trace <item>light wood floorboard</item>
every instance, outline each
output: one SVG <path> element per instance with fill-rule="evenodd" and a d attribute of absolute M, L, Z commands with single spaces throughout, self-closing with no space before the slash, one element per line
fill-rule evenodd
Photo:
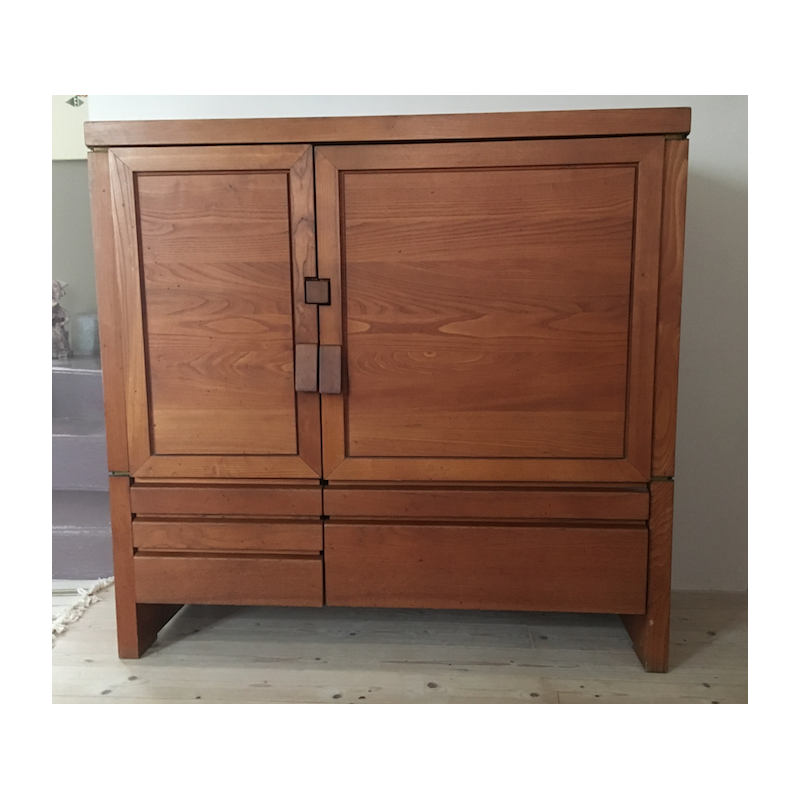
<path fill-rule="evenodd" d="M 157 642 L 141 660 L 121 660 L 117 658 L 113 586 L 57 639 L 53 651 L 53 703 L 208 703 L 231 704 L 274 703 L 448 703 L 587 703 L 747 703 L 747 594 L 676 592 L 673 600 L 671 670 L 666 674 L 645 674 L 618 617 L 603 615 L 361 609 L 313 609 L 188 606 L 162 632 Z"/>

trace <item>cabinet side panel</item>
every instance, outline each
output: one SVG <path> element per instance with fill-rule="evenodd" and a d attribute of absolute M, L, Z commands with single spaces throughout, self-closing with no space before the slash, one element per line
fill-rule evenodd
<path fill-rule="evenodd" d="M 672 532 L 674 487 L 673 481 L 659 481 L 651 484 L 651 501 L 648 540 L 647 590 L 646 611 L 644 615 L 625 615 L 621 617 L 631 637 L 637 654 L 648 672 L 664 672 L 668 671 L 671 591 Z"/>
<path fill-rule="evenodd" d="M 133 552 L 132 517 L 129 491 L 130 479 L 122 476 L 110 477 L 110 502 L 112 531 L 118 644 L 121 657 L 138 657 L 138 641 L 133 570 Z"/>
<path fill-rule="evenodd" d="M 111 195 L 111 212 L 113 229 L 119 311 L 118 322 L 124 369 L 124 387 L 129 471 L 133 474 L 151 455 L 149 436 L 146 377 L 142 324 L 142 311 L 139 274 L 139 248 L 135 210 L 134 173 L 113 151 L 109 151 L 109 164 Z"/>
<path fill-rule="evenodd" d="M 650 150 L 641 158 L 638 167 L 636 210 L 637 217 L 633 275 L 633 300 L 631 308 L 631 331 L 639 332 L 630 337 L 629 378 L 629 395 L 627 413 L 628 438 L 626 444 L 627 460 L 639 469 L 643 479 L 649 477 L 652 443 L 653 383 L 656 341 L 658 290 L 659 241 L 662 205 L 664 139 L 654 139 Z"/>
<path fill-rule="evenodd" d="M 103 388 L 107 437 L 108 467 L 110 471 L 127 472 L 129 467 L 126 425 L 123 355 L 120 337 L 121 314 L 111 206 L 108 154 L 103 152 L 88 154 L 94 252 L 98 306 Z"/>
<path fill-rule="evenodd" d="M 110 496 L 113 548 L 118 651 L 120 658 L 139 658 L 156 639 L 159 631 L 181 607 L 180 600 L 167 604 L 136 603 L 136 580 L 134 574 L 132 519 L 130 500 L 130 481 L 128 477 L 116 476 L 110 479 Z"/>
<path fill-rule="evenodd" d="M 652 461 L 652 476 L 674 476 L 681 304 L 688 164 L 688 140 L 671 140 L 666 142 L 659 289 L 659 302 L 657 334 Z"/>

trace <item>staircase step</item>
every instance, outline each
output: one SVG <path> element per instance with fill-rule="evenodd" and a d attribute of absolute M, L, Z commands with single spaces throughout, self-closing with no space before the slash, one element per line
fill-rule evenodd
<path fill-rule="evenodd" d="M 108 469 L 106 439 L 103 421 L 91 421 L 68 419 L 53 419 L 52 454 L 52 489 L 60 490 L 108 491 Z"/>
<path fill-rule="evenodd" d="M 99 357 L 76 357 L 75 358 L 52 362 L 52 391 L 53 417 L 90 421 L 102 421 L 104 417 L 102 377 Z"/>
<path fill-rule="evenodd" d="M 103 420 L 85 420 L 69 418 L 56 418 L 54 417 L 52 421 L 52 433 L 54 437 L 92 437 L 105 439 L 105 426 Z"/>
<path fill-rule="evenodd" d="M 112 576 L 113 570 L 112 542 L 108 492 L 91 491 L 52 491 L 52 512 L 53 520 L 52 543 L 53 552 L 52 575 L 53 579 L 90 580 Z"/>

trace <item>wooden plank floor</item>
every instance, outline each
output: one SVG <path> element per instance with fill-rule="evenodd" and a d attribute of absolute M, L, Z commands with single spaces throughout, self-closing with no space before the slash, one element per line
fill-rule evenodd
<path fill-rule="evenodd" d="M 119 661 L 116 651 L 113 586 L 56 640 L 53 650 L 53 703 L 193 703 L 240 704 L 263 703 L 485 703 L 496 704 L 519 703 L 747 703 L 747 594 L 677 592 L 673 598 L 671 669 L 667 674 L 645 674 L 618 617 L 601 615 L 320 608 L 312 609 L 188 606 L 163 630 L 156 644 L 139 660 Z M 61 598 L 54 593 L 54 616 Z"/>

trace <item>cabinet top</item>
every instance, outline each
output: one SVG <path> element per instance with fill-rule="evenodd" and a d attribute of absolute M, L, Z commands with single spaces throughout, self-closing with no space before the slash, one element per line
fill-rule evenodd
<path fill-rule="evenodd" d="M 243 144 L 446 141 L 492 139 L 520 139 L 639 135 L 689 135 L 691 108 L 648 108 L 634 109 L 516 112 L 467 114 L 292 118 L 114 121 L 85 122 L 85 143 L 89 147 Z"/>

